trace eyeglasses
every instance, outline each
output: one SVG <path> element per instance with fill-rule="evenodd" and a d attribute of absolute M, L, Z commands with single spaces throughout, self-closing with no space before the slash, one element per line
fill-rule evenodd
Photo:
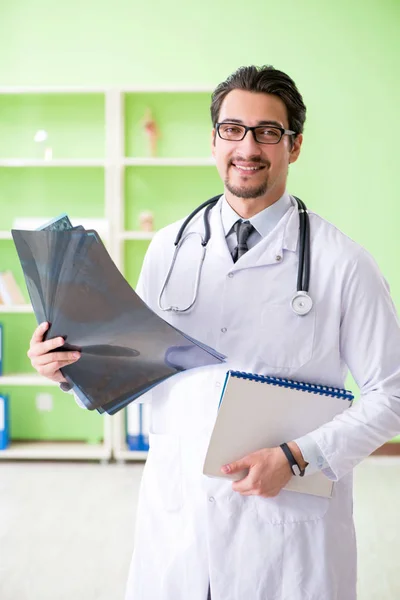
<path fill-rule="evenodd" d="M 215 127 L 220 138 L 229 141 L 240 141 L 244 139 L 248 131 L 252 132 L 255 142 L 263 144 L 278 144 L 284 135 L 296 135 L 296 132 L 275 126 L 270 126 L 268 125 L 252 127 L 242 125 L 235 123 L 224 122 L 222 123 L 216 123 Z"/>

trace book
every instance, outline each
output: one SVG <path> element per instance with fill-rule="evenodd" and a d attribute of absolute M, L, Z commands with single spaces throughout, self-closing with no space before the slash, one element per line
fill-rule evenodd
<path fill-rule="evenodd" d="M 288 442 L 307 434 L 332 419 L 350 406 L 354 397 L 351 392 L 342 389 L 289 380 L 285 379 L 235 371 L 228 371 L 221 396 L 219 410 L 209 444 L 203 470 L 205 475 L 239 480 L 246 476 L 245 472 L 225 475 L 221 471 L 221 467 L 260 449 L 278 447 L 281 443 Z M 333 484 L 321 471 L 304 477 L 293 476 L 285 488 L 287 490 L 328 497 L 332 496 Z"/>
<path fill-rule="evenodd" d="M 129 450 L 134 451 L 148 451 L 149 447 L 149 421 L 151 406 L 152 405 L 144 403 L 146 404 L 129 404 L 126 410 L 127 440 L 126 439 Z"/>
<path fill-rule="evenodd" d="M 8 396 L 0 394 L 0 450 L 6 449 L 9 444 L 9 417 Z"/>
<path fill-rule="evenodd" d="M 14 277 L 13 273 L 10 271 L 2 271 L 0 274 L 0 296 L 3 304 L 8 306 L 12 305 L 16 305 L 25 304 L 26 302 L 21 290 Z"/>

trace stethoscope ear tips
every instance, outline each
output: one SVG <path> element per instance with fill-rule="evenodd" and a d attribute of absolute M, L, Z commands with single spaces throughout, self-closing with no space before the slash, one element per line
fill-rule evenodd
<path fill-rule="evenodd" d="M 313 301 L 306 291 L 298 291 L 293 297 L 291 301 L 291 307 L 295 314 L 302 316 L 307 315 L 311 310 L 313 305 Z"/>

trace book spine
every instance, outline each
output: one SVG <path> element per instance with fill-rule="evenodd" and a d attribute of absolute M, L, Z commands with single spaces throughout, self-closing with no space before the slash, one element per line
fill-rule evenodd
<path fill-rule="evenodd" d="M 0 450 L 6 449 L 9 444 L 9 416 L 8 397 L 4 395 L 0 395 Z"/>
<path fill-rule="evenodd" d="M 3 326 L 0 322 L 0 376 L 4 375 L 3 374 Z"/>
<path fill-rule="evenodd" d="M 326 396 L 340 398 L 347 400 L 353 400 L 354 396 L 351 392 L 343 389 L 295 381 L 277 377 L 260 375 L 237 371 L 231 371 L 232 376 L 239 378 L 255 381 L 288 388 Z"/>
<path fill-rule="evenodd" d="M 149 448 L 149 441 L 148 437 L 149 427 L 149 423 L 150 405 L 142 404 L 133 404 L 133 403 L 128 406 L 126 411 L 127 425 L 127 435 L 126 439 L 129 450 L 134 451 L 147 451 Z"/>

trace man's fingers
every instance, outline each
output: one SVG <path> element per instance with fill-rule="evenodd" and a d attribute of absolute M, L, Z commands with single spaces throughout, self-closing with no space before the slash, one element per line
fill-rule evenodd
<path fill-rule="evenodd" d="M 40 375 L 58 382 L 65 382 L 66 380 L 62 374 L 60 370 L 61 369 L 77 361 L 79 359 L 75 359 L 72 361 L 63 361 L 65 362 L 58 361 L 54 361 L 47 363 L 39 365 L 35 364 L 35 368 Z"/>
<path fill-rule="evenodd" d="M 64 345 L 65 341 L 62 337 L 57 337 L 51 339 L 44 342 L 37 342 L 31 346 L 27 353 L 28 357 L 32 358 L 33 357 L 43 355 L 55 349 Z"/>
<path fill-rule="evenodd" d="M 254 493 L 254 486 L 252 481 L 250 477 L 248 476 L 247 476 L 242 479 L 233 483 L 232 486 L 233 491 L 239 492 L 240 494 L 245 495 L 253 495 Z"/>
<path fill-rule="evenodd" d="M 49 363 L 48 365 L 42 366 L 38 369 L 39 374 L 47 378 L 60 383 L 66 381 L 58 367 L 59 367 L 59 363 Z"/>
<path fill-rule="evenodd" d="M 80 357 L 80 352 L 55 352 L 36 356 L 34 362 L 35 366 L 47 365 L 48 364 L 57 363 L 55 362 L 61 363 L 61 366 L 65 366 L 69 363 L 76 362 Z"/>
<path fill-rule="evenodd" d="M 47 322 L 43 322 L 36 328 L 32 336 L 30 344 L 31 346 L 39 342 L 42 342 L 44 333 L 48 329 L 49 325 L 49 323 Z"/>

